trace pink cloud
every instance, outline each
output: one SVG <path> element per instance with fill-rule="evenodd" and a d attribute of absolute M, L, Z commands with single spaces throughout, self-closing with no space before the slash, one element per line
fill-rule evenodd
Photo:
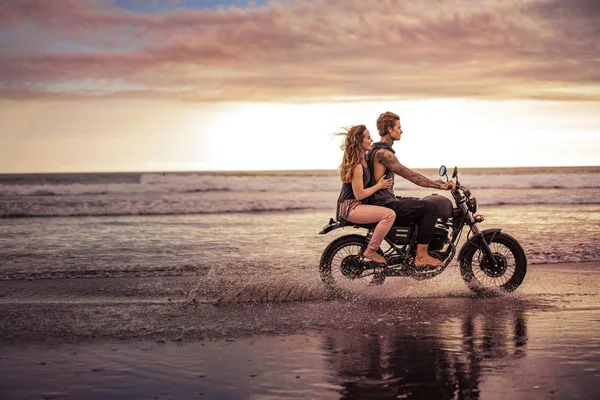
<path fill-rule="evenodd" d="M 33 0 L 16 0 L 4 2 L 0 5 L 0 21 L 16 26 L 28 21 L 37 22 L 49 26 L 59 26 L 63 24 L 67 24 L 79 18 L 89 16 L 93 12 L 99 10 L 102 3 L 96 0 L 67 0 L 55 1 Z"/>
<path fill-rule="evenodd" d="M 163 97 L 192 100 L 284 100 L 319 97 L 352 96 L 393 96 L 406 97 L 463 96 L 551 98 L 550 89 L 571 84 L 598 85 L 599 60 L 592 54 L 598 49 L 597 38 L 566 17 L 560 21 L 578 35 L 576 43 L 552 30 L 543 12 L 517 2 L 464 2 L 462 8 L 455 8 L 455 2 L 435 1 L 414 3 L 391 0 L 373 3 L 356 0 L 317 0 L 310 2 L 273 2 L 257 8 L 204 11 L 179 9 L 160 15 L 142 15 L 106 7 L 106 2 L 70 0 L 64 2 L 16 1 L 2 8 L 0 21 L 8 22 L 23 37 L 39 36 L 38 45 L 11 49 L 0 56 L 0 97 L 86 96 Z M 91 48 L 85 52 L 51 50 L 54 40 L 66 40 Z M 573 93 L 572 98 L 600 99 L 592 94 L 580 95 Z M 89 90 L 89 81 L 99 81 L 97 90 Z M 110 92 L 101 90 L 106 82 L 113 82 Z M 52 88 L 57 86 L 75 88 L 58 92 Z M 85 82 L 81 90 L 77 90 L 78 82 Z M 35 32 L 29 31 L 32 24 L 37 27 Z"/>

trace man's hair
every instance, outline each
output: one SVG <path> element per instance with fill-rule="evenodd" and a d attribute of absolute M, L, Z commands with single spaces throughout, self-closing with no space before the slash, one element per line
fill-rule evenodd
<path fill-rule="evenodd" d="M 389 133 L 388 128 L 394 128 L 396 121 L 400 120 L 400 117 L 396 114 L 392 112 L 388 111 L 388 112 L 381 113 L 377 120 L 377 126 L 378 132 L 381 137 L 385 136 Z"/>

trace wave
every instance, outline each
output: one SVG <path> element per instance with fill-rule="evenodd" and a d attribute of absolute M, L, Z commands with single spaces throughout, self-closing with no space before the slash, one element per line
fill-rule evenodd
<path fill-rule="evenodd" d="M 170 176 L 163 177 L 168 183 L 137 183 L 85 185 L 79 183 L 66 185 L 0 185 L 0 218 L 40 217 L 49 216 L 110 216 L 196 214 L 246 212 L 269 212 L 299 210 L 318 210 L 335 209 L 336 201 L 340 187 L 339 178 L 328 176 L 303 177 L 294 176 L 274 177 L 270 176 L 250 177 L 233 177 L 196 176 L 205 180 L 192 185 L 173 182 Z M 555 180 L 539 181 L 527 188 L 498 187 L 498 182 L 486 188 L 481 186 L 489 179 L 480 177 L 469 187 L 481 206 L 572 204 L 600 204 L 600 190 L 585 179 L 580 181 L 570 180 L 572 187 L 565 189 L 566 180 L 559 185 Z M 398 182 L 396 194 L 407 197 L 423 197 L 433 192 L 451 198 L 450 192 L 417 187 L 412 183 Z M 190 179 L 184 175 L 183 180 Z M 503 183 L 508 186 L 508 180 Z"/>
<path fill-rule="evenodd" d="M 0 218 L 4 218 L 9 219 L 13 218 L 66 217 L 108 217 L 131 216 L 150 216 L 173 215 L 223 214 L 242 213 L 284 212 L 289 211 L 294 211 L 311 210 L 311 208 L 299 207 L 289 207 L 285 208 L 257 208 L 241 210 L 204 211 L 200 210 L 184 212 L 145 211 L 135 212 L 131 211 L 115 212 L 104 212 L 100 210 L 97 212 L 70 211 L 66 210 L 54 213 L 50 212 L 45 213 L 31 212 L 8 214 L 0 214 Z"/>
<path fill-rule="evenodd" d="M 460 175 L 459 178 L 461 184 L 467 187 L 471 190 L 486 189 L 514 189 L 519 190 L 526 189 L 600 189 L 600 174 L 582 174 L 565 176 L 563 175 L 550 175 Z M 402 190 L 410 190 L 413 185 L 412 183 L 402 179 L 396 179 L 395 187 Z"/>
<path fill-rule="evenodd" d="M 31 198 L 24 197 L 14 201 L 0 201 L 0 218 L 50 217 L 73 216 L 123 216 L 146 215 L 177 215 L 196 214 L 272 212 L 327 208 L 336 202 L 331 200 L 312 201 L 309 195 L 299 199 L 280 197 L 265 198 L 261 196 L 247 197 L 231 196 L 226 192 L 216 192 L 208 193 L 190 193 L 182 198 L 178 195 L 164 196 L 156 198 L 140 197 L 135 198 L 109 197 L 98 199 L 93 199 L 76 196 L 69 197 Z"/>
<path fill-rule="evenodd" d="M 227 192 L 231 190 L 227 188 L 219 188 L 217 189 L 197 189 L 187 190 L 182 193 L 201 193 L 214 192 L 218 192 L 220 191 Z"/>
<path fill-rule="evenodd" d="M 4 270 L 0 272 L 0 281 L 5 280 L 22 280 L 45 279 L 84 278 L 103 278 L 107 277 L 116 278 L 126 277 L 167 276 L 193 276 L 201 272 L 206 270 L 206 268 L 189 265 L 183 265 L 179 266 L 171 266 L 152 268 L 151 270 L 141 267 L 109 268 L 72 269 L 68 269 L 34 270 L 29 269 L 25 270 Z"/>
<path fill-rule="evenodd" d="M 0 197 L 16 197 L 29 196 L 33 197 L 68 196 L 144 195 L 155 195 L 179 193 L 183 194 L 194 193 L 227 192 L 244 193 L 251 192 L 272 193 L 315 192 L 338 192 L 341 186 L 338 176 L 242 176 L 150 174 L 143 174 L 138 181 L 108 183 L 85 183 L 79 182 L 64 184 L 51 183 L 35 184 L 0 184 Z M 474 175 L 460 175 L 460 182 L 471 190 L 488 189 L 540 190 L 549 189 L 563 190 L 592 189 L 600 189 L 600 174 L 542 175 Z M 397 176 L 395 185 L 395 189 L 400 192 L 414 190 L 416 185 Z"/>
<path fill-rule="evenodd" d="M 25 189 L 17 192 L 8 190 L 4 192 L 0 191 L 0 197 L 16 197 L 55 196 L 104 196 L 114 194 L 124 194 L 133 192 L 129 191 L 124 188 L 120 188 L 120 190 L 115 190 L 111 191 L 107 190 L 89 191 L 78 192 L 77 190 L 61 191 L 53 191 L 48 189 L 44 190 L 29 190 Z M 201 189 L 196 189 L 184 190 L 180 193 L 198 193 L 221 192 L 226 192 L 231 190 L 227 188 L 203 188 Z M 169 193 L 169 191 L 164 191 L 164 193 Z"/>
<path fill-rule="evenodd" d="M 216 203 L 201 205 L 197 204 L 173 205 L 141 202 L 124 205 L 119 203 L 106 204 L 100 203 L 93 205 L 82 203 L 76 204 L 71 201 L 68 206 L 63 204 L 47 205 L 13 204 L 9 207 L 0 202 L 0 218 L 12 219 L 19 218 L 52 217 L 137 216 L 184 215 L 214 214 L 249 213 L 288 212 L 295 211 L 329 211 L 335 215 L 335 201 L 321 202 L 287 202 L 279 202 L 247 203 L 231 204 Z M 600 199 L 533 199 L 494 199 L 479 201 L 479 212 L 485 213 L 485 207 L 510 206 L 538 206 L 561 205 L 600 205 Z"/>

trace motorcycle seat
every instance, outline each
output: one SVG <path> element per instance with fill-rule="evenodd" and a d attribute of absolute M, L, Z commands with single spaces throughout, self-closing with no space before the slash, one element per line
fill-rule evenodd
<path fill-rule="evenodd" d="M 372 223 L 360 224 L 351 222 L 346 220 L 341 217 L 338 217 L 338 221 L 341 225 L 342 226 L 353 226 L 370 230 L 370 229 L 374 229 L 377 225 L 377 223 Z M 393 225 L 391 229 L 399 227 L 410 227 L 414 226 L 414 223 L 410 222 L 407 223 L 398 225 Z"/>
<path fill-rule="evenodd" d="M 353 226 L 362 228 L 367 229 L 373 229 L 376 227 L 377 223 L 359 224 L 348 221 L 341 217 L 338 217 L 338 222 L 339 222 L 341 226 Z"/>

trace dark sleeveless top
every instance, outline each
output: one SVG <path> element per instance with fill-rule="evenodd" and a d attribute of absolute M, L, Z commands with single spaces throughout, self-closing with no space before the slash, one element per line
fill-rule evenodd
<path fill-rule="evenodd" d="M 380 189 L 368 198 L 368 204 L 379 205 L 383 205 L 396 200 L 396 197 L 393 188 L 395 174 L 391 170 L 386 170 L 385 174 L 386 178 L 392 178 L 392 186 L 387 189 Z M 370 178 L 369 187 L 374 185 L 377 183 L 374 172 L 374 161 L 376 152 L 382 149 L 388 150 L 395 154 L 395 152 L 390 144 L 381 142 L 377 142 L 372 145 L 371 151 L 367 154 L 367 161 L 371 179 Z"/>
<path fill-rule="evenodd" d="M 357 200 L 354 194 L 352 187 L 352 182 L 343 183 L 337 202 L 337 210 L 336 214 L 338 221 L 341 216 L 344 220 L 352 209 L 362 202 Z M 366 188 L 370 187 L 369 183 L 371 180 L 371 175 L 368 169 L 362 166 L 363 172 L 363 187 Z"/>

